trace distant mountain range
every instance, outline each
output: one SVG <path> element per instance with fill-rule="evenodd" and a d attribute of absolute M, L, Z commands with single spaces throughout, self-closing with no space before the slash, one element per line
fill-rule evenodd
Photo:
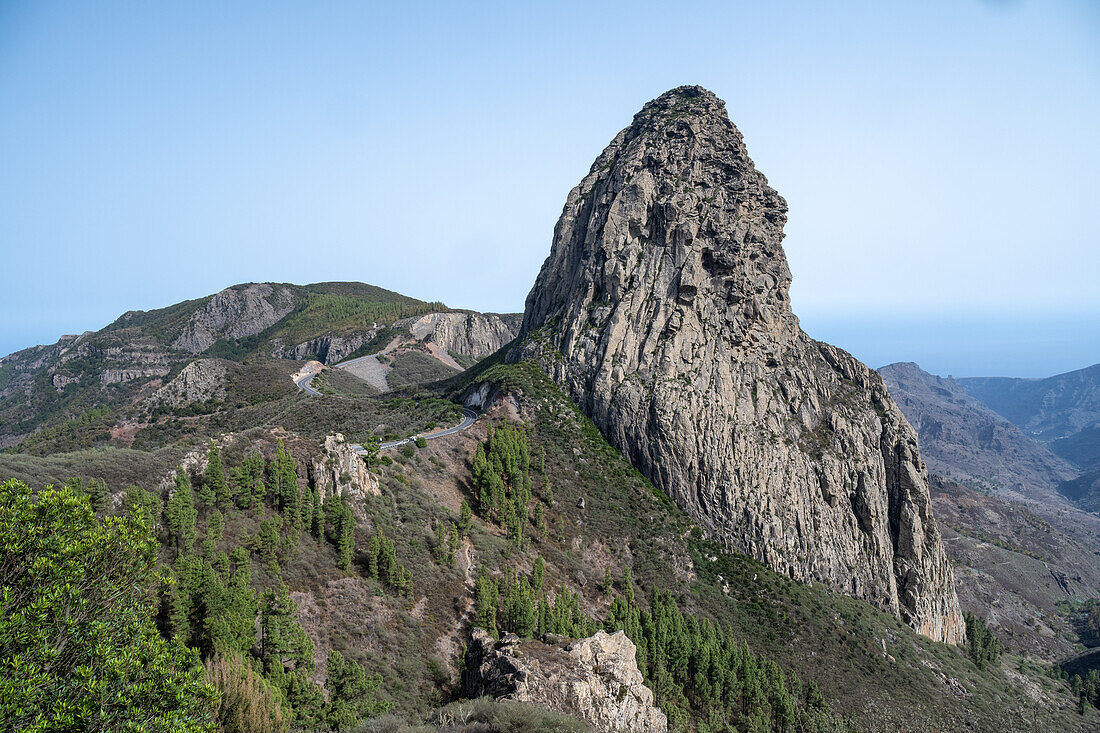
<path fill-rule="evenodd" d="M 1060 602 L 1076 602 L 1100 595 L 1100 504 L 1100 475 L 1085 471 L 1050 448 L 1077 435 L 1041 443 L 1007 418 L 1009 414 L 1031 429 L 1047 425 L 1047 435 L 1058 435 L 1074 424 L 1088 423 L 1088 402 L 1095 394 L 1084 377 L 1098 372 L 1096 367 L 1042 380 L 973 379 L 960 380 L 928 374 L 913 363 L 895 363 L 879 369 L 892 395 L 920 436 L 921 453 L 929 467 L 936 516 L 941 521 L 949 554 L 956 565 L 960 601 L 967 610 L 985 609 L 991 623 L 1014 644 L 1042 657 L 1063 656 L 1072 653 L 1070 620 L 1056 611 Z M 964 383 L 991 396 L 1004 413 L 999 413 L 964 389 Z"/>
<path fill-rule="evenodd" d="M 1085 471 L 1100 465 L 1100 363 L 1089 367 L 1041 379 L 1028 379 L 997 377 L 971 377 L 957 380 L 962 389 L 1017 426 L 1034 439 L 1050 446 L 1053 451 Z"/>

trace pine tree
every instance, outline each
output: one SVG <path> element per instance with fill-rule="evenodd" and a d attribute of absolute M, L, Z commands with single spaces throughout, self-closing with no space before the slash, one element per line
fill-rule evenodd
<path fill-rule="evenodd" d="M 345 658 L 337 650 L 330 650 L 326 667 L 327 677 L 325 685 L 329 698 L 325 713 L 325 723 L 334 731 L 350 729 L 364 719 L 378 716 L 387 712 L 393 707 L 390 703 L 377 699 L 376 692 L 383 679 L 377 674 L 368 676 L 362 666 Z"/>
<path fill-rule="evenodd" d="M 284 670 L 289 667 L 298 670 L 313 670 L 314 646 L 299 624 L 297 617 L 297 608 L 289 596 L 289 590 L 281 581 L 279 587 L 265 589 L 260 606 L 260 654 L 266 668 Z"/>
<path fill-rule="evenodd" d="M 278 522 L 275 518 L 270 517 L 261 521 L 255 544 L 256 550 L 262 563 L 267 567 L 275 571 L 279 570 L 277 555 L 280 542 Z"/>
<path fill-rule="evenodd" d="M 299 491 L 297 481 L 297 466 L 295 460 L 286 449 L 282 441 L 279 441 L 275 458 L 268 464 L 268 473 L 273 491 L 277 509 L 288 519 L 291 525 L 297 526 L 300 520 L 299 513 Z"/>
<path fill-rule="evenodd" d="M 237 505 L 242 508 L 247 509 L 255 503 L 259 504 L 263 502 L 266 490 L 263 484 L 263 476 L 265 468 L 265 461 L 259 453 L 253 450 L 249 452 L 238 466 L 231 473 L 231 492 L 235 497 Z"/>
<path fill-rule="evenodd" d="M 367 561 L 368 575 L 373 578 L 379 579 L 380 574 L 382 539 L 380 528 L 369 540 Z"/>
<path fill-rule="evenodd" d="M 168 502 L 166 513 L 170 540 L 174 543 L 178 554 L 187 554 L 193 551 L 194 545 L 197 538 L 195 526 L 197 515 L 189 476 L 183 468 L 179 467 L 176 472 L 175 486 L 172 494 Z"/>
<path fill-rule="evenodd" d="M 472 511 L 470 506 L 466 499 L 463 499 L 460 507 L 459 521 L 457 527 L 460 536 L 464 537 L 468 535 L 472 522 Z"/>
<path fill-rule="evenodd" d="M 531 583 L 532 588 L 537 592 L 541 592 L 544 580 L 545 563 L 540 554 L 534 562 Z"/>
<path fill-rule="evenodd" d="M 85 490 L 89 498 L 93 511 L 100 516 L 104 516 L 109 513 L 111 506 L 111 498 L 106 484 L 104 480 L 99 478 L 92 478 L 88 482 Z"/>
<path fill-rule="evenodd" d="M 230 487 L 225 478 L 219 447 L 212 443 L 207 455 L 207 466 L 204 478 L 204 484 L 213 495 L 215 503 L 224 510 L 228 508 L 232 499 Z"/>
<path fill-rule="evenodd" d="M 349 507 L 341 501 L 342 515 L 337 541 L 338 559 L 338 566 L 346 572 L 350 572 L 354 546 L 354 528 L 355 524 L 354 517 Z"/>
<path fill-rule="evenodd" d="M 476 624 L 495 637 L 498 635 L 497 626 L 497 615 L 498 593 L 496 583 L 492 580 L 482 571 L 475 581 L 475 596 Z"/>

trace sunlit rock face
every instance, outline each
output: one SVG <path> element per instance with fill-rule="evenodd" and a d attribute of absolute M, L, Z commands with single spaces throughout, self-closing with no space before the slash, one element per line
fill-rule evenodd
<path fill-rule="evenodd" d="M 952 574 L 934 519 L 916 435 L 889 396 L 879 375 L 842 350 L 813 340 L 803 333 L 789 303 L 790 271 L 781 245 L 787 206 L 754 165 L 721 100 L 701 87 L 678 87 L 646 105 L 595 161 L 588 175 L 571 191 L 554 232 L 552 249 L 529 296 L 513 359 L 536 358 L 622 452 L 712 534 L 795 579 L 821 582 L 892 612 L 928 637 L 957 644 L 965 634 Z"/>

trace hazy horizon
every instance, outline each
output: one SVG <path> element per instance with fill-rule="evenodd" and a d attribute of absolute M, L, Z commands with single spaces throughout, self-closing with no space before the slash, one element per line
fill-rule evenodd
<path fill-rule="evenodd" d="M 411 6 L 170 3 L 152 5 L 13 2 L 0 5 L 0 227 L 7 275 L 0 298 L 0 353 L 6 354 L 71 333 L 102 328 L 128 309 L 146 310 L 210 294 L 236 282 L 355 280 L 477 311 L 514 311 L 521 307 L 544 258 L 564 199 L 602 149 L 644 103 L 677 84 L 700 83 L 722 97 L 755 162 L 791 207 L 784 245 L 793 272 L 792 302 L 808 334 L 847 349 L 872 366 L 911 360 L 940 375 L 1047 376 L 1100 362 L 1100 206 L 1100 141 L 1100 6 L 1083 0 L 942 2 L 903 8 L 862 1 L 844 6 L 684 3 L 673 15 L 657 4 L 573 4 L 518 9 L 508 4 Z"/>

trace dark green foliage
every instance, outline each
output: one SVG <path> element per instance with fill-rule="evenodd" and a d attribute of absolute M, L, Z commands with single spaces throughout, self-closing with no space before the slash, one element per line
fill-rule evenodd
<path fill-rule="evenodd" d="M 255 640 L 256 596 L 251 587 L 251 564 L 247 557 L 235 552 L 236 566 L 231 568 L 229 558 L 221 552 L 213 562 L 206 557 L 194 555 L 181 556 L 175 563 L 175 581 L 171 589 L 169 617 L 172 633 L 189 646 L 198 649 L 203 657 L 208 659 L 216 652 L 224 654 L 241 654 L 250 652 Z"/>
<path fill-rule="evenodd" d="M 408 594 L 411 588 L 411 575 L 404 566 L 397 561 L 395 542 L 384 535 L 379 527 L 368 543 L 367 567 L 368 575 L 379 580 L 404 595 Z"/>
<path fill-rule="evenodd" d="M 261 562 L 270 569 L 278 571 L 278 551 L 280 544 L 279 519 L 275 517 L 270 517 L 261 521 L 259 529 L 254 546 Z"/>
<path fill-rule="evenodd" d="M 472 511 L 468 501 L 464 498 L 461 503 L 460 509 L 459 520 L 457 526 L 458 534 L 462 537 L 466 537 L 469 533 L 472 520 Z"/>
<path fill-rule="evenodd" d="M 393 707 L 390 703 L 377 699 L 375 694 L 382 681 L 380 674 L 368 675 L 361 665 L 347 659 L 338 651 L 330 650 L 327 660 L 327 678 L 325 686 L 329 694 L 329 698 L 325 714 L 325 721 L 332 731 L 340 731 L 349 729 L 364 719 L 378 716 L 387 712 Z"/>
<path fill-rule="evenodd" d="M 330 497 L 324 502 L 323 509 L 325 520 L 329 528 L 328 538 L 338 551 L 338 566 L 345 571 L 350 571 L 354 545 L 355 518 L 343 495 L 335 495 Z"/>
<path fill-rule="evenodd" d="M 224 509 L 229 507 L 232 499 L 230 484 L 226 481 L 219 448 L 212 444 L 207 456 L 208 462 L 204 477 L 204 485 L 213 496 L 216 504 Z"/>
<path fill-rule="evenodd" d="M 158 634 L 149 613 L 156 584 L 156 543 L 142 514 L 97 519 L 86 497 L 69 489 L 41 491 L 36 498 L 24 484 L 11 480 L 0 485 L 0 669 L 0 719 L 5 730 L 35 731 L 104 730 L 212 732 L 213 726 L 207 707 L 214 699 L 214 691 L 203 683 L 197 656 L 177 643 L 166 643 Z"/>
<path fill-rule="evenodd" d="M 995 636 L 983 619 L 967 612 L 965 618 L 968 654 L 979 670 L 983 670 L 988 666 L 997 664 L 1001 654 L 1004 650 L 1004 646 Z"/>
<path fill-rule="evenodd" d="M 437 521 L 435 525 L 435 543 L 433 548 L 436 560 L 446 567 L 451 567 L 455 566 L 456 555 L 459 544 L 459 536 L 456 524 Z"/>
<path fill-rule="evenodd" d="M 532 499 L 529 471 L 530 467 L 530 450 L 525 430 L 518 424 L 505 423 L 494 429 L 491 425 L 486 442 L 478 444 L 472 462 L 473 488 L 478 497 L 478 510 L 480 515 L 488 521 L 494 521 L 504 527 L 510 539 L 522 548 L 526 546 L 525 528 L 529 518 L 529 505 Z"/>
<path fill-rule="evenodd" d="M 256 451 L 250 451 L 236 468 L 232 472 L 231 482 L 238 506 L 245 509 L 251 507 L 254 503 L 261 506 L 266 496 L 266 488 L 264 481 L 265 462 L 262 456 Z"/>
<path fill-rule="evenodd" d="M 721 730 L 733 728 L 752 731 L 811 731 L 832 730 L 837 726 L 814 682 L 804 683 L 795 675 L 785 672 L 774 662 L 756 655 L 743 643 L 736 640 L 730 630 L 681 612 L 671 594 L 655 593 L 650 596 L 650 610 L 641 609 L 620 596 L 613 601 L 605 626 L 608 631 L 624 630 L 636 645 L 639 667 L 656 693 L 658 703 L 669 719 L 670 727 L 686 725 L 691 721 L 706 721 Z"/>
<path fill-rule="evenodd" d="M 314 667 L 313 656 L 314 646 L 299 624 L 297 618 L 297 609 L 289 595 L 289 589 L 281 582 L 277 587 L 264 589 L 260 605 L 260 657 L 267 670 L 298 671 L 312 671 Z"/>
<path fill-rule="evenodd" d="M 194 501 L 190 478 L 184 469 L 180 466 L 176 471 L 175 485 L 166 507 L 166 518 L 170 543 L 175 547 L 177 554 L 182 555 L 192 553 L 197 536 L 196 529 L 197 512 Z"/>
<path fill-rule="evenodd" d="M 125 491 L 122 502 L 122 512 L 126 514 L 139 513 L 151 524 L 160 513 L 160 499 L 155 495 L 137 486 L 129 486 Z"/>
<path fill-rule="evenodd" d="M 267 470 L 269 484 L 272 490 L 276 508 L 284 515 L 290 525 L 297 526 L 299 519 L 299 511 L 300 495 L 297 479 L 297 466 L 295 460 L 286 449 L 283 443 L 279 441 L 275 458 L 269 464 Z"/>
<path fill-rule="evenodd" d="M 1088 706 L 1100 708 L 1100 670 L 1092 669 L 1083 676 L 1078 674 L 1071 677 L 1071 691 L 1078 701 L 1077 710 L 1079 714 L 1084 715 Z"/>

